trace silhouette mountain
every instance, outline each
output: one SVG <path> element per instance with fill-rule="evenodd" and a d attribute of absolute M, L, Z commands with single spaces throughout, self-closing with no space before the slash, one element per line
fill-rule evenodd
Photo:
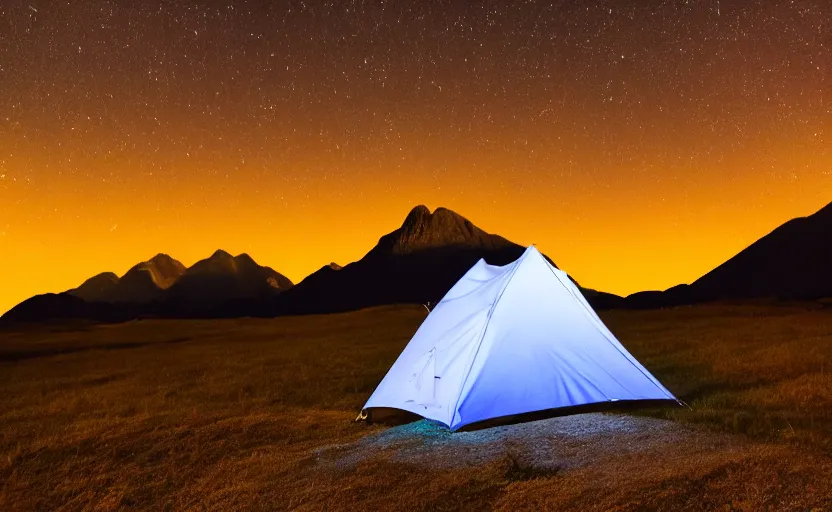
<path fill-rule="evenodd" d="M 431 213 L 424 205 L 413 209 L 399 228 L 386 235 L 360 260 L 345 266 L 326 265 L 296 285 L 269 267 L 259 266 L 247 253 L 234 257 L 221 250 L 187 269 L 163 253 L 132 268 L 120 279 L 110 272 L 97 275 L 67 293 L 38 295 L 23 302 L 2 316 L 3 322 L 77 318 L 109 322 L 141 317 L 225 317 L 338 312 L 385 304 L 434 302 L 440 300 L 450 287 L 481 257 L 490 264 L 503 265 L 518 259 L 525 248 L 501 237 L 485 232 L 460 215 L 442 207 Z M 735 300 L 760 298 L 815 299 L 832 295 L 832 203 L 809 217 L 790 220 L 690 285 L 679 285 L 664 291 L 639 292 L 624 298 L 588 289 L 581 289 L 594 308 L 650 308 L 728 299 Z"/>
<path fill-rule="evenodd" d="M 455 247 L 480 250 L 487 252 L 495 252 L 509 248 L 517 248 L 518 246 L 499 236 L 486 233 L 461 215 L 442 207 L 437 208 L 433 213 L 423 204 L 412 209 L 399 229 L 381 237 L 377 245 L 365 256 L 371 258 L 393 255 L 406 255 L 434 249 L 446 249 Z"/>
<path fill-rule="evenodd" d="M 88 279 L 77 288 L 68 291 L 67 294 L 92 302 L 109 301 L 115 294 L 115 290 L 119 282 L 119 278 L 115 273 L 109 272 L 104 272 Z"/>
<path fill-rule="evenodd" d="M 690 291 L 697 299 L 772 297 L 782 299 L 813 299 L 832 295 L 832 203 L 812 215 L 788 221 L 690 285 Z"/>
<path fill-rule="evenodd" d="M 266 298 L 291 288 L 293 284 L 290 280 L 269 267 L 260 266 L 247 254 L 243 253 L 235 257 L 224 251 L 218 249 L 211 257 L 199 261 L 185 271 L 170 287 L 167 294 L 169 300 L 179 301 L 186 300 L 200 302 L 212 302 L 237 299 Z"/>
<path fill-rule="evenodd" d="M 384 304 L 403 303 L 421 303 L 438 301 L 469 268 L 481 258 L 494 265 L 504 265 L 517 259 L 526 248 L 495 235 L 488 233 L 477 227 L 464 217 L 446 208 L 437 208 L 432 214 L 426 206 L 420 205 L 409 212 L 400 228 L 381 237 L 378 243 L 361 259 L 338 270 L 325 266 L 309 276 L 279 298 L 278 310 L 283 313 L 297 314 L 337 312 Z M 613 296 L 590 290 L 586 296 L 606 299 Z"/>
<path fill-rule="evenodd" d="M 708 301 L 767 298 L 786 300 L 809 300 L 832 296 L 832 202 L 813 215 L 789 220 L 739 253 L 689 285 L 679 285 L 662 292 L 642 292 L 628 296 L 622 303 L 628 307 L 657 307 Z"/>
<path fill-rule="evenodd" d="M 34 296 L 17 305 L 0 317 L 0 323 L 7 324 L 73 320 L 87 320 L 99 322 L 114 322 L 127 320 L 135 317 L 132 312 L 113 303 L 97 302 L 89 302 L 65 292 L 57 294 L 51 293 Z"/>
<path fill-rule="evenodd" d="M 292 281 L 270 268 L 258 265 L 249 255 L 243 254 L 233 257 L 225 251 L 218 250 L 209 258 L 200 261 L 187 269 L 178 261 L 162 253 L 147 261 L 137 264 L 120 278 L 109 272 L 96 275 L 77 288 L 63 293 L 37 295 L 19 304 L 0 318 L 5 323 L 74 319 L 112 322 L 147 317 L 178 318 L 205 318 L 272 315 L 274 311 L 273 297 L 292 287 Z"/>
<path fill-rule="evenodd" d="M 115 302 L 142 303 L 161 300 L 165 297 L 165 292 L 179 277 L 183 275 L 186 269 L 182 263 L 161 252 L 149 260 L 135 265 L 120 278 L 112 273 L 103 273 L 90 278 L 77 288 L 66 292 L 89 302 Z"/>
<path fill-rule="evenodd" d="M 268 267 L 259 266 L 247 253 L 234 257 L 222 250 L 186 269 L 167 255 L 159 255 L 134 267 L 120 279 L 111 273 L 99 274 L 66 294 L 38 296 L 24 302 L 8 314 L 9 318 L 34 320 L 48 318 L 85 318 L 110 321 L 142 317 L 204 317 L 273 316 L 284 314 L 325 313 L 350 310 L 382 304 L 435 302 L 439 300 L 468 269 L 481 258 L 490 264 L 503 265 L 518 259 L 525 248 L 497 235 L 487 233 L 462 216 L 445 208 L 437 208 L 433 213 L 420 204 L 407 215 L 401 227 L 386 235 L 360 260 L 342 267 L 334 263 L 324 266 L 294 287 L 290 280 Z M 602 307 L 621 301 L 621 297 L 585 289 L 586 298 L 594 305 Z"/>
<path fill-rule="evenodd" d="M 165 292 L 185 271 L 185 265 L 165 254 L 158 254 L 149 260 L 138 264 L 133 267 L 120 279 L 114 296 L 110 301 L 115 302 L 125 302 L 140 303 L 161 300 L 165 297 Z"/>

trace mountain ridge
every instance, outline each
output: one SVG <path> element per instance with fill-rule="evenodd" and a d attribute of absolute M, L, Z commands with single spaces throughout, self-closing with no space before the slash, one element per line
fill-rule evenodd
<path fill-rule="evenodd" d="M 269 267 L 259 265 L 246 252 L 235 256 L 221 249 L 188 268 L 162 252 L 134 266 L 121 278 L 111 272 L 98 273 L 76 288 L 61 294 L 45 294 L 25 300 L 1 318 L 6 319 L 88 318 L 111 321 L 145 316 L 166 317 L 275 316 L 289 314 L 329 313 L 385 304 L 436 302 L 480 258 L 493 265 L 503 265 L 515 260 L 526 248 L 499 236 L 484 231 L 462 216 L 444 207 L 432 211 L 420 204 L 409 211 L 400 227 L 382 236 L 363 257 L 342 267 L 331 262 L 295 284 Z M 590 303 L 596 309 L 671 307 L 699 302 L 761 298 L 809 300 L 832 295 L 832 202 L 811 215 L 788 220 L 692 283 L 682 284 L 660 291 L 637 292 L 626 297 L 580 288 Z M 116 300 L 116 291 L 135 280 L 145 295 L 135 291 L 145 302 Z"/>
<path fill-rule="evenodd" d="M 283 314 L 300 314 L 345 311 L 385 304 L 402 303 L 421 303 L 438 301 L 480 258 L 493 265 L 505 265 L 515 260 L 525 251 L 525 247 L 479 228 L 463 216 L 442 206 L 432 212 L 424 205 L 417 205 L 408 212 L 401 226 L 380 237 L 376 245 L 360 259 L 334 271 L 326 266 L 306 277 L 280 298 L 277 310 Z"/>
<path fill-rule="evenodd" d="M 289 279 L 269 267 L 257 264 L 253 258 L 244 252 L 235 257 L 219 248 L 208 258 L 198 261 L 186 270 L 178 280 L 170 286 L 168 297 L 174 300 L 212 301 L 262 297 L 290 289 L 294 285 Z"/>
<path fill-rule="evenodd" d="M 119 277 L 114 272 L 105 272 L 96 275 L 86 280 L 78 287 L 67 291 L 67 293 L 87 301 L 96 302 L 133 302 L 137 303 L 161 300 L 166 289 L 184 273 L 185 267 L 182 263 L 163 253 L 159 253 L 148 260 L 140 262 L 131 267 L 123 276 Z"/>
<path fill-rule="evenodd" d="M 663 291 L 649 291 L 632 294 L 623 299 L 621 306 L 639 308 L 663 307 L 721 300 L 767 299 L 784 300 L 812 300 L 832 296 L 832 208 L 832 202 L 812 214 L 787 220 L 690 284 L 680 284 Z"/>
<path fill-rule="evenodd" d="M 203 301 L 231 299 L 260 296 L 284 291 L 292 286 L 292 281 L 269 267 L 261 266 L 249 255 L 244 252 L 236 257 L 219 248 L 208 258 L 203 259 L 188 267 L 165 253 L 160 253 L 133 266 L 120 279 L 114 272 L 104 272 L 87 279 L 78 287 L 65 292 L 88 302 L 140 304 L 165 301 L 170 299 Z"/>

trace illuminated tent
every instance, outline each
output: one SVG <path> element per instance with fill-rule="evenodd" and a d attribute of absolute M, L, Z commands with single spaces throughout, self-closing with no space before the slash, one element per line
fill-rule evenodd
<path fill-rule="evenodd" d="M 458 281 L 430 313 L 364 406 L 363 416 L 370 416 L 389 408 L 407 411 L 438 422 L 454 430 L 476 422 L 546 411 L 580 412 L 583 406 L 621 401 L 676 400 L 674 396 L 633 357 L 604 325 L 567 274 L 551 265 L 532 245 L 513 263 L 503 266 L 491 266 L 481 259 Z"/>

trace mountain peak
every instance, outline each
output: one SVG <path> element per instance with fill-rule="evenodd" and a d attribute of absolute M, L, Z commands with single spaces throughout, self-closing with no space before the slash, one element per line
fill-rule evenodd
<path fill-rule="evenodd" d="M 232 255 L 225 251 L 221 249 L 217 249 L 211 256 L 209 259 L 228 259 L 233 258 Z"/>
<path fill-rule="evenodd" d="M 117 300 L 128 302 L 142 302 L 161 298 L 162 292 L 173 284 L 185 272 L 185 266 L 177 260 L 164 253 L 158 253 L 150 259 L 133 266 L 121 279 L 117 293 Z"/>
<path fill-rule="evenodd" d="M 292 281 L 269 267 L 260 265 L 246 252 L 233 257 L 227 251 L 217 250 L 208 258 L 198 261 L 185 272 L 179 280 L 170 287 L 169 296 L 177 300 L 199 301 L 224 300 L 247 298 L 263 298 L 292 287 Z"/>
<path fill-rule="evenodd" d="M 177 261 L 169 255 L 165 253 L 158 253 L 147 261 L 146 263 L 152 263 L 158 265 L 167 265 Z"/>
<path fill-rule="evenodd" d="M 439 207 L 435 209 L 433 213 L 424 205 L 418 205 L 411 210 L 402 225 L 402 229 L 408 230 L 421 229 L 434 229 L 444 222 L 454 222 L 471 224 L 467 219 L 444 207 Z"/>
<path fill-rule="evenodd" d="M 412 229 L 431 224 L 453 223 L 473 225 L 463 216 L 445 207 L 438 207 L 431 213 L 430 209 L 424 205 L 418 205 L 409 212 L 402 225 L 402 229 Z"/>
<path fill-rule="evenodd" d="M 451 247 L 471 249 L 498 249 L 514 245 L 501 237 L 487 233 L 476 226 L 464 217 L 444 207 L 437 208 L 433 213 L 424 205 L 418 205 L 409 212 L 400 228 L 382 237 L 377 245 L 370 253 L 375 254 L 409 254 L 427 249 L 446 248 Z"/>
<path fill-rule="evenodd" d="M 255 260 L 248 254 L 246 253 L 242 253 L 234 257 L 234 260 L 238 262 L 239 263 L 241 262 L 249 264 L 256 264 Z"/>
<path fill-rule="evenodd" d="M 403 229 L 405 226 L 418 224 L 424 221 L 426 219 L 431 217 L 431 213 L 428 207 L 420 204 L 416 206 L 409 212 L 404 221 L 402 225 Z"/>

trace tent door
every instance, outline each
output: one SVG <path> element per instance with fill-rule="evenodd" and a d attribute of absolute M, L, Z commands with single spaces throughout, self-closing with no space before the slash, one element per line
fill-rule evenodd
<path fill-rule="evenodd" d="M 409 394 L 411 395 L 409 401 L 426 408 L 435 406 L 435 385 L 436 377 L 435 373 L 436 361 L 435 347 L 418 359 L 413 366 L 413 372 L 409 380 Z"/>

